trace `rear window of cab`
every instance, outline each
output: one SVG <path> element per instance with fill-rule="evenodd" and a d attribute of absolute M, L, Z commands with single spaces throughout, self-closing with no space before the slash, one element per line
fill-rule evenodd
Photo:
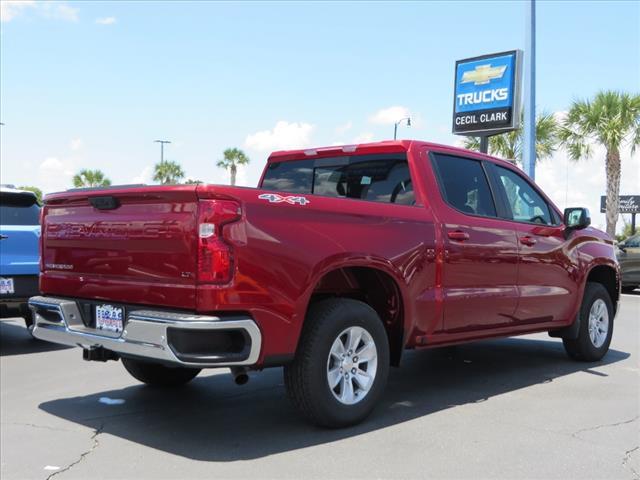
<path fill-rule="evenodd" d="M 330 197 L 359 199 L 369 201 L 406 205 L 415 205 L 415 197 L 406 155 L 407 154 L 386 154 L 345 156 L 277 162 L 270 163 L 264 177 L 261 189 L 298 194 L 311 194 Z"/>

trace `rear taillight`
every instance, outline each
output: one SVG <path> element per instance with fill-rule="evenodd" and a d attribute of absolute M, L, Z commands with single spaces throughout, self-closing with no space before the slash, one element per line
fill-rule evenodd
<path fill-rule="evenodd" d="M 45 208 L 46 207 L 42 206 L 39 213 L 39 221 L 40 227 L 38 243 L 39 259 L 39 268 L 40 272 L 44 272 L 44 237 L 45 229 L 44 222 L 45 212 Z"/>
<path fill-rule="evenodd" d="M 222 239 L 222 230 L 223 226 L 240 218 L 241 214 L 240 204 L 230 200 L 200 200 L 198 206 L 198 266 L 197 279 L 199 283 L 230 283 L 233 273 L 233 252 L 232 247 Z"/>

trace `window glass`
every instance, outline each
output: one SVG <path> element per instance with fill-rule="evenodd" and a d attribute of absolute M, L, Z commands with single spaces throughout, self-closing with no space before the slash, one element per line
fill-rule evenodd
<path fill-rule="evenodd" d="M 511 209 L 513 219 L 518 221 L 545 224 L 550 225 L 554 224 L 549 208 L 545 200 L 534 189 L 527 181 L 518 174 L 508 169 L 502 167 L 496 166 L 496 171 L 505 191 L 509 208 Z"/>
<path fill-rule="evenodd" d="M 438 154 L 434 154 L 433 158 L 440 184 L 443 197 L 450 205 L 464 213 L 475 215 L 496 217 L 496 209 L 486 176 L 479 161 L 453 156 Z"/>
<path fill-rule="evenodd" d="M 415 204 L 415 195 L 405 154 L 399 155 L 368 155 L 347 157 L 323 158 L 316 160 L 293 161 L 270 164 L 261 188 L 296 193 L 311 193 L 317 195 L 358 199 L 378 202 L 411 205 Z"/>
<path fill-rule="evenodd" d="M 262 184 L 262 189 L 280 191 L 294 193 L 311 193 L 313 174 L 313 161 L 309 160 L 296 160 L 298 161 L 276 162 L 269 165 Z"/>
<path fill-rule="evenodd" d="M 0 225 L 22 226 L 27 225 L 39 225 L 39 214 L 40 210 L 39 206 L 35 204 L 30 206 L 17 206 L 2 204 L 4 205 L 0 205 Z"/>
<path fill-rule="evenodd" d="M 640 247 L 640 235 L 636 235 L 627 239 L 624 243 L 627 247 L 634 248 Z"/>
<path fill-rule="evenodd" d="M 0 225 L 39 225 L 39 216 L 40 208 L 36 202 L 36 197 L 30 194 L 2 192 L 0 195 Z"/>

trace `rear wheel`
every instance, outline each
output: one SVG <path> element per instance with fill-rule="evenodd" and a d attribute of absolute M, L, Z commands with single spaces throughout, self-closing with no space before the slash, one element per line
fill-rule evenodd
<path fill-rule="evenodd" d="M 607 290 L 601 283 L 587 283 L 580 311 L 580 327 L 577 339 L 562 339 L 565 349 L 570 357 L 582 361 L 599 361 L 607 352 L 612 338 L 614 314 L 612 301 Z"/>
<path fill-rule="evenodd" d="M 384 389 L 389 371 L 389 347 L 386 332 L 378 315 L 368 304 L 350 299 L 330 299 L 311 306 L 295 360 L 283 370 L 288 395 L 292 402 L 309 420 L 318 425 L 333 428 L 349 426 L 360 422 L 372 412 Z"/>
<path fill-rule="evenodd" d="M 122 362 L 126 370 L 135 378 L 141 382 L 149 385 L 166 387 L 179 386 L 187 383 L 197 376 L 200 370 L 196 368 L 174 367 L 170 367 L 157 363 L 128 358 L 122 358 Z"/>

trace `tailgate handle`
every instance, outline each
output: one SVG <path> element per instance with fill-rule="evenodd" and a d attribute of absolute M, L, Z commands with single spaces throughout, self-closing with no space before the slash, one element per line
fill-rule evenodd
<path fill-rule="evenodd" d="M 118 199 L 112 196 L 99 196 L 97 197 L 93 197 L 89 198 L 89 201 L 94 208 L 101 210 L 111 210 L 116 209 L 121 205 Z"/>

